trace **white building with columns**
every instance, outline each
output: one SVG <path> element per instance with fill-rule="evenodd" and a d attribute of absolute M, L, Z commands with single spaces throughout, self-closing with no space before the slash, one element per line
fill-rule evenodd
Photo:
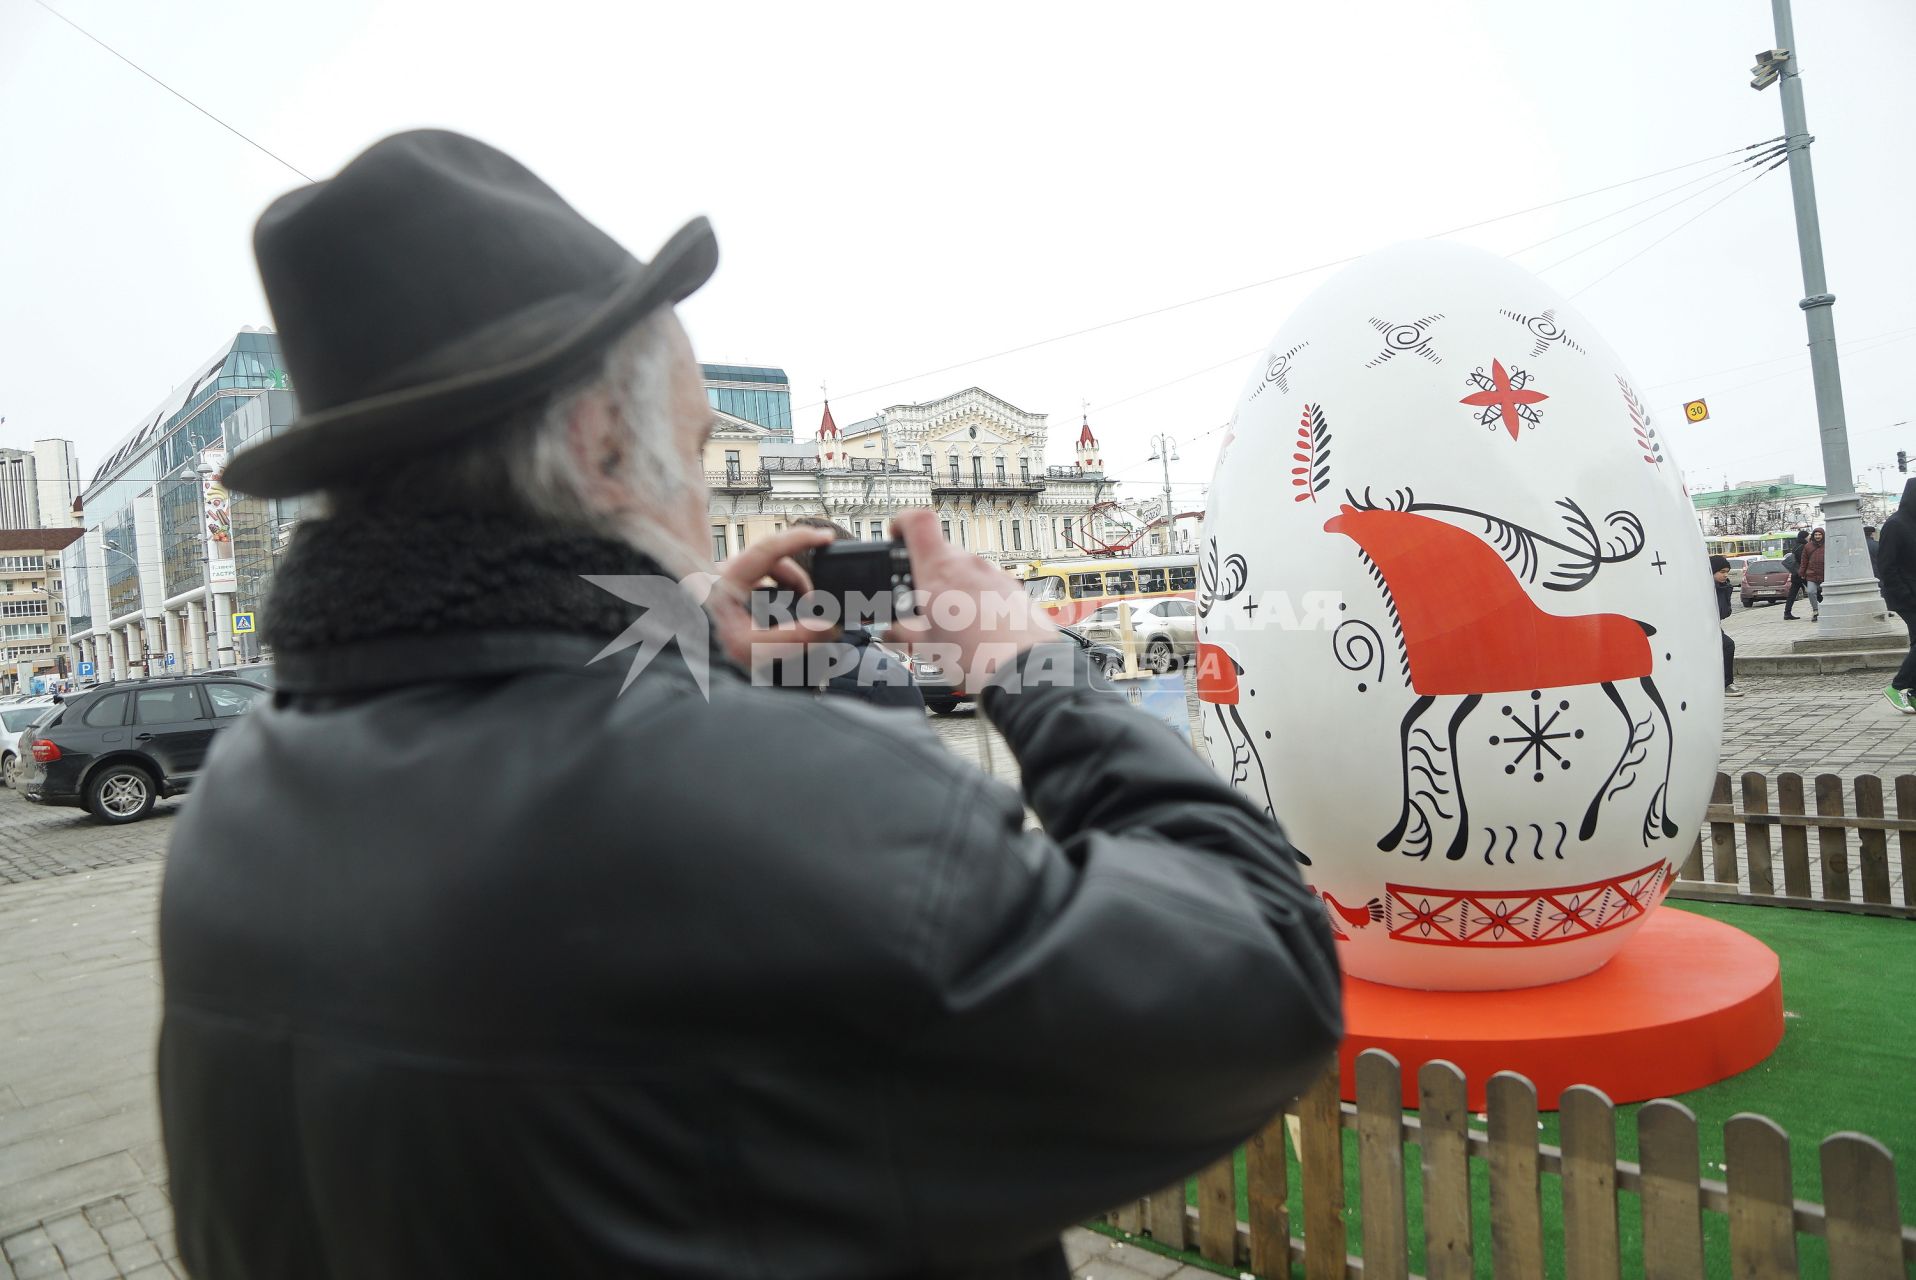
<path fill-rule="evenodd" d="M 841 429 L 826 405 L 814 441 L 788 445 L 747 423 L 720 413 L 707 449 L 705 467 L 715 560 L 780 529 L 795 515 L 828 516 L 863 540 L 889 536 L 891 518 L 900 511 L 928 507 L 937 511 L 945 538 L 1007 567 L 1081 555 L 1084 547 L 1115 531 L 1106 513 L 1114 510 L 1117 482 L 1105 477 L 1098 443 L 1088 424 L 1081 424 L 1071 464 L 1048 463 L 1047 415 L 1029 413 L 975 386 L 934 401 L 897 406 Z"/>
<path fill-rule="evenodd" d="M 95 471 L 76 503 L 74 521 L 84 532 L 63 557 L 71 658 L 98 679 L 182 673 L 236 664 L 259 653 L 251 632 L 235 632 L 234 614 L 249 615 L 258 627 L 283 529 L 297 517 L 296 504 L 214 494 L 227 516 L 210 529 L 208 491 L 223 458 L 241 443 L 284 426 L 297 417 L 297 406 L 280 363 L 276 335 L 248 326 L 229 338 L 127 436 Z"/>

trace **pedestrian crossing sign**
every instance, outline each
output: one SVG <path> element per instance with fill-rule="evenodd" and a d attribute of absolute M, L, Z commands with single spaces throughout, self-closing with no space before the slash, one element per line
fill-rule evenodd
<path fill-rule="evenodd" d="M 232 629 L 234 634 L 249 634 L 255 632 L 255 613 L 249 612 L 237 612 L 232 615 Z"/>

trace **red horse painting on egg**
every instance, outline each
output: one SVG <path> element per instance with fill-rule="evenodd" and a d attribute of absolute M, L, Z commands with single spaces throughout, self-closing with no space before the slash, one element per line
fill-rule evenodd
<path fill-rule="evenodd" d="M 1558 614 L 1540 607 L 1523 585 L 1536 580 L 1547 555 L 1556 560 L 1542 584 L 1546 590 L 1573 592 L 1590 582 L 1602 566 L 1630 559 L 1643 548 L 1642 524 L 1631 512 L 1611 512 L 1601 533 L 1573 500 L 1561 499 L 1569 541 L 1554 539 L 1482 511 L 1418 501 L 1404 490 L 1385 503 L 1375 503 L 1352 496 L 1322 528 L 1351 539 L 1382 592 L 1397 636 L 1401 670 L 1414 697 L 1399 726 L 1402 803 L 1397 821 L 1377 845 L 1425 858 L 1434 846 L 1437 821 L 1455 822 L 1444 856 L 1454 861 L 1466 855 L 1472 833 L 1464 775 L 1457 749 L 1459 730 L 1486 697 L 1502 693 L 1529 695 L 1501 710 L 1517 730 L 1488 740 L 1520 749 L 1507 774 L 1522 764 L 1541 782 L 1546 764 L 1571 766 L 1558 744 L 1583 737 L 1583 730 L 1555 729 L 1568 700 L 1546 708 L 1543 691 L 1595 687 L 1614 705 L 1626 724 L 1626 746 L 1590 799 L 1577 832 L 1581 841 L 1594 835 L 1603 804 L 1632 786 L 1662 723 L 1663 780 L 1650 797 L 1642 827 L 1643 842 L 1677 834 L 1665 804 L 1670 775 L 1671 719 L 1655 683 L 1651 625 L 1618 613 Z M 1418 723 L 1440 698 L 1456 698 L 1443 740 Z M 1642 690 L 1654 715 L 1634 716 L 1622 690 L 1632 685 Z M 1548 833 L 1537 826 L 1533 855 L 1543 858 Z M 1526 841 L 1511 827 L 1503 856 Z M 1382 637 L 1364 649 L 1382 667 Z M 1481 534 L 1451 521 L 1481 522 Z M 1486 861 L 1500 838 L 1492 828 Z M 1560 831 L 1555 856 L 1563 857 Z"/>

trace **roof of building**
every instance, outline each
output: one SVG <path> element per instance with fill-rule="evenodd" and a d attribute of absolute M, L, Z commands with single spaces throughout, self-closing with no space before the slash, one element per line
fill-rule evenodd
<path fill-rule="evenodd" d="M 76 526 L 62 528 L 0 529 L 0 552 L 37 551 L 60 550 L 78 540 L 84 535 L 85 529 Z"/>
<path fill-rule="evenodd" d="M 1079 445 L 1095 445 L 1097 442 L 1088 423 L 1088 416 L 1084 420 L 1078 441 Z"/>
<path fill-rule="evenodd" d="M 1691 493 L 1692 506 L 1702 508 L 1739 504 L 1756 501 L 1797 499 L 1823 496 L 1826 492 L 1825 486 L 1779 481 L 1780 482 L 1747 484 L 1727 489 Z"/>
<path fill-rule="evenodd" d="M 818 433 L 820 438 L 833 437 L 839 437 L 840 433 L 830 409 L 829 400 L 824 405 L 823 413 Z"/>
<path fill-rule="evenodd" d="M 785 370 L 776 367 L 736 364 L 700 364 L 702 379 L 708 382 L 739 382 L 761 384 L 779 388 L 789 389 L 789 382 Z"/>

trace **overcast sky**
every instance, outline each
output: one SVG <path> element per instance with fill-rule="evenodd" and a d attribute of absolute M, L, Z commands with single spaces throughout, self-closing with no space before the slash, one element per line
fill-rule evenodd
<path fill-rule="evenodd" d="M 1131 494 L 1158 486 L 1150 436 L 1180 438 L 1179 499 L 1195 507 L 1250 360 L 1324 271 L 939 373 L 945 366 L 1684 164 L 1781 134 L 1779 93 L 1747 88 L 1752 53 L 1773 43 L 1768 0 L 1616 0 L 1569 7 L 1514 0 L 1409 3 L 790 5 L 355 0 L 238 6 L 202 0 L 48 0 L 75 22 L 309 175 L 327 176 L 380 135 L 428 124 L 468 131 L 514 153 L 643 258 L 693 213 L 711 216 L 722 246 L 718 276 L 681 310 L 702 359 L 782 365 L 792 377 L 799 438 L 812 435 L 823 381 L 841 423 L 975 384 L 1052 420 L 1051 462 L 1068 461 L 1081 401 Z M 250 254 L 250 227 L 265 203 L 300 180 L 27 0 L 0 1 L 0 443 L 70 436 L 89 475 L 105 453 L 238 327 L 269 320 Z M 1694 489 L 1762 475 L 1821 480 L 1787 172 L 1711 187 L 1725 159 L 1461 235 L 1505 254 L 1667 190 L 1668 195 L 1517 256 L 1536 270 L 1674 205 L 1543 275 L 1574 294 L 1725 194 L 1732 197 L 1576 298 L 1648 393 Z M 1916 112 L 1916 7 L 1907 0 L 1798 0 L 1796 17 L 1856 473 L 1870 480 L 1916 437 L 1908 368 L 1916 351 L 1916 268 L 1907 129 Z M 1711 421 L 1682 424 L 1679 404 L 1707 395 Z"/>

